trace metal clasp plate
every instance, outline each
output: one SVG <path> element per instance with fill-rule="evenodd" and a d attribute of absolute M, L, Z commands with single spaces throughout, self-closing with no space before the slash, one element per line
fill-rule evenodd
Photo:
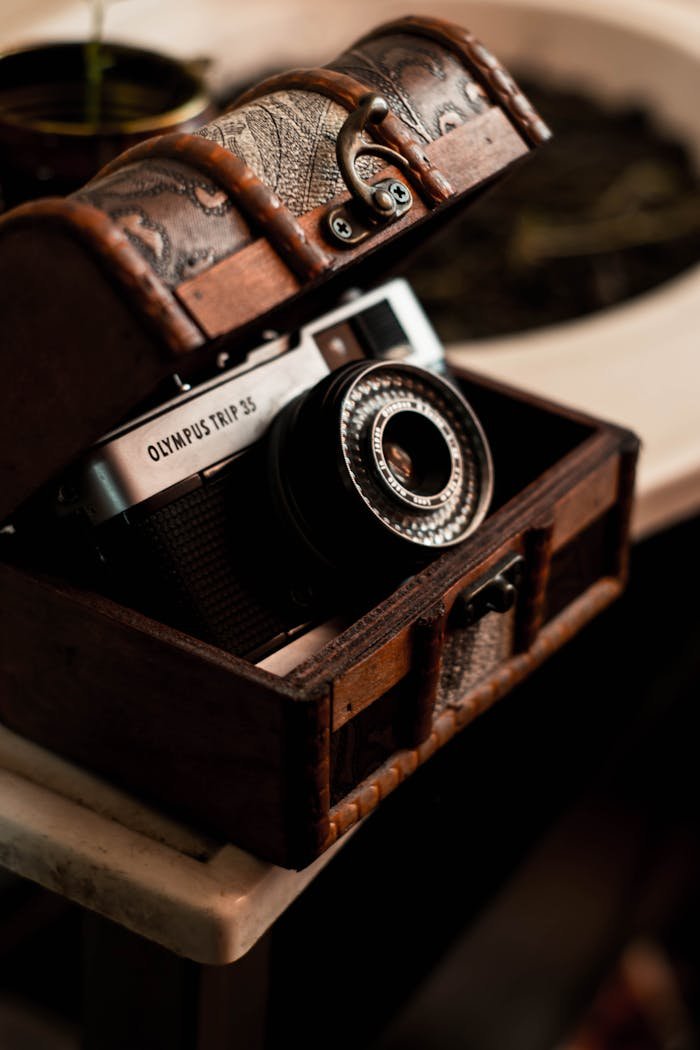
<path fill-rule="evenodd" d="M 522 556 L 516 555 L 510 557 L 493 569 L 491 574 L 468 587 L 458 595 L 450 614 L 450 622 L 455 627 L 464 628 L 473 625 L 489 612 L 505 613 L 514 606 L 524 577 L 525 562 Z"/>
<path fill-rule="evenodd" d="M 368 94 L 362 99 L 358 108 L 349 115 L 339 133 L 336 145 L 336 154 L 338 166 L 352 198 L 349 202 L 332 207 L 325 217 L 326 232 L 332 243 L 346 247 L 352 247 L 362 242 L 380 227 L 403 216 L 413 205 L 413 196 L 408 186 L 399 179 L 385 179 L 373 184 L 366 183 L 357 173 L 356 162 L 361 155 L 381 156 L 391 164 L 406 170 L 409 165 L 400 154 L 386 146 L 370 142 L 362 136 L 367 124 L 378 124 L 388 115 L 389 107 L 385 98 L 377 94 Z"/>

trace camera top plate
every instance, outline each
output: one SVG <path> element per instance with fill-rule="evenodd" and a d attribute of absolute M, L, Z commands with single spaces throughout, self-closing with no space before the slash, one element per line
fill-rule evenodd
<path fill-rule="evenodd" d="M 358 295 L 306 325 L 296 335 L 273 338 L 258 347 L 238 363 L 132 419 L 105 436 L 79 461 L 56 489 L 56 512 L 73 513 L 80 508 L 93 526 L 99 524 L 175 486 L 181 486 L 234 458 L 263 436 L 271 420 L 284 404 L 343 364 L 356 359 L 397 360 L 439 373 L 444 370 L 443 349 L 407 282 L 399 278 L 363 295 Z"/>

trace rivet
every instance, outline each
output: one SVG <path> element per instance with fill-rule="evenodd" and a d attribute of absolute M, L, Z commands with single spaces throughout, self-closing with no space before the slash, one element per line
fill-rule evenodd
<path fill-rule="evenodd" d="M 492 53 L 482 45 L 478 44 L 473 47 L 473 53 L 475 58 L 481 63 L 489 68 L 493 69 L 498 65 L 498 61 Z"/>
<path fill-rule="evenodd" d="M 506 93 L 510 93 L 517 89 L 513 79 L 501 69 L 495 69 L 491 76 L 492 83 L 498 88 Z"/>
<path fill-rule="evenodd" d="M 522 116 L 530 116 L 534 113 L 533 108 L 529 101 L 524 95 L 517 93 L 512 97 L 512 106 L 515 111 Z"/>

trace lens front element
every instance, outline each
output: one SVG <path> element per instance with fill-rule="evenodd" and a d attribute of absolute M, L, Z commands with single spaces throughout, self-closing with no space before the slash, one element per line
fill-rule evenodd
<path fill-rule="evenodd" d="M 360 367 L 344 391 L 340 407 L 340 442 L 347 478 L 368 509 L 390 531 L 405 540 L 426 547 L 445 547 L 461 541 L 484 517 L 491 494 L 491 464 L 485 438 L 471 409 L 453 386 L 436 375 L 410 365 L 384 362 Z"/>
<path fill-rule="evenodd" d="M 371 439 L 371 450 L 379 477 L 398 498 L 415 508 L 429 509 L 445 503 L 462 481 L 463 461 L 458 439 L 448 422 L 423 401 L 413 398 L 400 400 L 381 409 L 372 424 Z"/>

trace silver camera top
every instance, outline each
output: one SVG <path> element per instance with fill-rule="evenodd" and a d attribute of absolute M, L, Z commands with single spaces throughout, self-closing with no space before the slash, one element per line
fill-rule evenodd
<path fill-rule="evenodd" d="M 189 479 L 206 473 L 240 453 L 262 437 L 277 414 L 290 400 L 348 361 L 366 359 L 407 362 L 437 373 L 444 371 L 444 350 L 411 289 L 403 279 L 396 279 L 329 311 L 301 329 L 295 341 L 289 335 L 275 338 L 254 349 L 243 362 L 166 402 L 105 436 L 90 450 L 70 476 L 70 510 L 82 509 L 95 526 Z"/>

